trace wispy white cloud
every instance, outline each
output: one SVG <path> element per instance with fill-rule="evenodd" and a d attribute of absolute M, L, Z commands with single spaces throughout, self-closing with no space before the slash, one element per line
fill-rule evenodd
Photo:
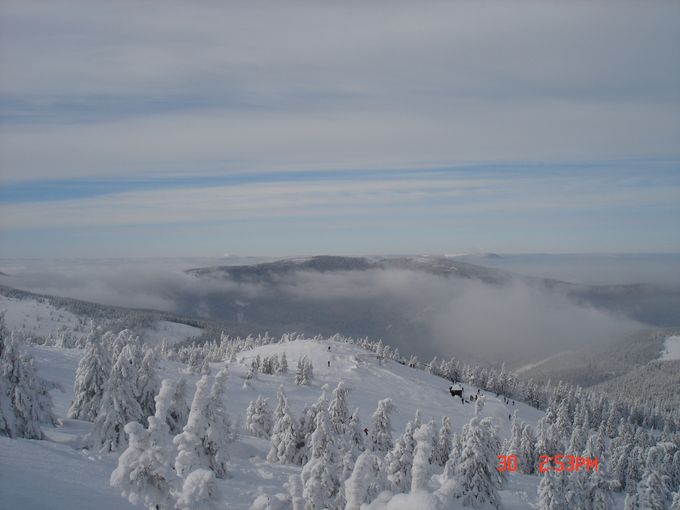
<path fill-rule="evenodd" d="M 543 161 L 676 155 L 680 127 L 679 5 L 675 2 L 551 2 L 428 2 L 426 7 L 410 2 L 289 2 L 280 5 L 258 2 L 196 3 L 166 2 L 161 9 L 145 9 L 135 2 L 3 2 L 0 34 L 0 91 L 5 119 L 0 130 L 0 180 L 174 173 L 353 168 L 420 167 L 468 161 Z"/>

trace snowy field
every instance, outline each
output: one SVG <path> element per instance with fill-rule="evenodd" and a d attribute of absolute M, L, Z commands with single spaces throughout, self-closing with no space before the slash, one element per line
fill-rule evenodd
<path fill-rule="evenodd" d="M 423 371 L 410 368 L 391 361 L 378 362 L 375 356 L 355 345 L 304 340 L 280 344 L 272 344 L 242 352 L 237 361 L 228 365 L 230 374 L 227 386 L 228 412 L 242 427 L 247 405 L 259 395 L 269 398 L 273 408 L 278 385 L 283 384 L 295 416 L 299 416 L 305 406 L 317 401 L 324 384 L 330 385 L 329 394 L 341 379 L 350 387 L 349 408 L 358 408 L 363 425 L 367 426 L 379 400 L 388 397 L 393 399 L 396 408 L 392 416 L 393 434 L 396 439 L 419 408 L 423 420 L 435 419 L 438 428 L 442 415 L 450 416 L 454 433 L 473 416 L 474 407 L 448 395 L 446 381 Z M 0 439 L 2 454 L 0 458 L 0 500 L 9 508 L 26 510 L 92 508 L 86 501 L 96 502 L 96 509 L 123 509 L 131 507 L 109 484 L 109 477 L 116 464 L 117 454 L 103 455 L 80 449 L 82 439 L 91 429 L 92 423 L 66 419 L 65 415 L 73 396 L 74 375 L 82 351 L 39 346 L 31 348 L 40 374 L 62 385 L 65 391 L 52 390 L 56 413 L 61 420 L 61 426 L 44 428 L 46 441 Z M 258 494 L 275 494 L 281 491 L 290 474 L 300 472 L 300 466 L 271 464 L 265 460 L 270 444 L 268 440 L 251 437 L 242 431 L 239 439 L 230 445 L 229 478 L 218 482 L 226 508 L 248 509 Z M 250 388 L 244 390 L 243 383 L 250 360 L 258 354 L 263 357 L 285 352 L 291 368 L 303 354 L 311 358 L 315 368 L 313 385 L 296 386 L 293 371 L 283 375 L 259 375 Z M 510 432 L 509 414 L 516 410 L 520 418 L 534 425 L 543 413 L 521 403 L 506 405 L 503 400 L 488 393 L 483 415 L 495 417 L 502 438 L 508 437 Z M 513 474 L 501 495 L 506 509 L 524 509 L 535 500 L 538 477 Z M 160 376 L 176 379 L 184 369 L 184 364 L 163 362 Z M 186 374 L 191 391 L 199 376 Z M 466 392 L 477 392 L 475 387 L 466 387 Z M 221 365 L 213 364 L 213 375 Z"/>
<path fill-rule="evenodd" d="M 660 359 L 664 361 L 673 360 L 680 360 L 680 336 L 671 336 L 667 337 L 664 343 L 664 348 L 661 354 Z"/>
<path fill-rule="evenodd" d="M 52 335 L 56 335 L 61 328 L 66 328 L 70 330 L 76 330 L 79 323 L 79 317 L 67 311 L 58 309 L 46 301 L 41 301 L 34 299 L 21 299 L 0 295 L 0 313 L 4 313 L 7 330 L 19 330 L 31 335 L 45 337 Z"/>

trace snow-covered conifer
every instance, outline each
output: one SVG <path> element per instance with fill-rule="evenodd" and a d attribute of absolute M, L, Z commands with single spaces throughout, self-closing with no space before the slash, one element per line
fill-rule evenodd
<path fill-rule="evenodd" d="M 209 382 L 207 376 L 203 376 L 196 384 L 196 388 L 187 423 L 184 428 L 182 433 L 176 436 L 173 441 L 177 449 L 178 453 L 175 463 L 175 470 L 179 476 L 184 477 L 196 469 L 210 467 L 209 454 L 204 443 L 207 426 L 207 408 L 209 401 Z"/>
<path fill-rule="evenodd" d="M 303 495 L 306 508 L 334 508 L 340 487 L 338 457 L 338 453 L 334 443 L 326 409 L 321 407 L 316 415 L 316 426 L 311 438 L 309 449 L 309 459 L 302 469 L 301 475 L 303 486 Z"/>
<path fill-rule="evenodd" d="M 364 451 L 357 459 L 351 475 L 345 483 L 345 493 L 346 503 L 345 510 L 360 510 L 362 504 L 371 502 L 382 488 L 380 482 L 380 462 L 377 456 L 369 451 Z"/>
<path fill-rule="evenodd" d="M 90 421 L 94 421 L 98 413 L 106 384 L 111 370 L 111 362 L 108 351 L 103 346 L 100 339 L 93 330 L 88 337 L 86 351 L 77 368 L 74 386 L 74 399 L 68 412 L 68 418 Z"/>
<path fill-rule="evenodd" d="M 271 436 L 271 446 L 267 458 L 268 461 L 274 463 L 290 463 L 294 461 L 296 452 L 297 436 L 294 419 L 289 408 L 287 399 L 282 384 L 277 393 L 278 404 L 274 412 L 274 423 Z"/>
<path fill-rule="evenodd" d="M 464 426 L 461 454 L 455 473 L 460 485 L 460 493 L 463 505 L 478 508 L 488 503 L 497 508 L 501 505 L 497 491 L 500 487 L 502 478 L 496 469 L 498 452 L 500 447 L 500 443 L 496 434 L 496 430 L 490 417 L 482 419 L 477 415 Z"/>
<path fill-rule="evenodd" d="M 111 485 L 120 489 L 132 504 L 142 503 L 151 510 L 164 510 L 173 508 L 172 491 L 177 477 L 171 467 L 173 459 L 169 441 L 169 428 L 166 422 L 166 417 L 173 398 L 171 388 L 167 379 L 162 386 L 161 391 L 156 398 L 156 414 L 148 418 L 149 426 L 148 430 L 136 422 L 130 422 L 124 427 L 129 439 L 128 447 L 119 458 L 117 468 L 113 471 L 110 481 Z"/>
<path fill-rule="evenodd" d="M 433 449 L 432 462 L 437 465 L 444 466 L 448 460 L 451 450 L 452 435 L 450 418 L 447 416 L 442 417 L 442 424 L 437 435 L 437 439 Z"/>
<path fill-rule="evenodd" d="M 186 379 L 181 377 L 165 391 L 172 391 L 172 396 L 166 418 L 170 430 L 170 434 L 174 436 L 181 433 L 187 421 L 190 409 L 187 403 L 186 390 Z M 163 392 L 163 384 L 160 391 Z M 168 379 L 168 384 L 171 382 Z"/>
<path fill-rule="evenodd" d="M 254 436 L 266 439 L 269 439 L 273 427 L 272 418 L 272 413 L 270 408 L 268 399 L 261 398 L 263 396 L 258 396 L 256 400 L 251 401 L 246 412 L 246 430 Z"/>
<path fill-rule="evenodd" d="M 281 354 L 281 357 L 277 367 L 276 373 L 279 374 L 287 374 L 288 372 L 288 365 L 287 358 L 285 352 Z"/>
<path fill-rule="evenodd" d="M 206 411 L 206 426 L 204 442 L 204 446 L 209 458 L 209 467 L 214 471 L 216 478 L 224 478 L 227 472 L 228 450 L 228 444 L 233 438 L 231 419 L 225 408 L 225 386 L 228 373 L 226 368 L 222 368 L 215 376 L 208 400 Z"/>
<path fill-rule="evenodd" d="M 219 507 L 219 494 L 215 474 L 212 470 L 200 468 L 192 471 L 184 478 L 182 489 L 177 495 L 176 510 L 217 510 Z"/>
<path fill-rule="evenodd" d="M 122 349 L 115 363 L 112 368 L 110 376 L 106 384 L 99 411 L 94 423 L 94 428 L 89 438 L 90 444 L 101 451 L 116 451 L 127 445 L 124 429 L 126 424 L 133 421 L 142 422 L 143 414 L 137 401 L 135 383 L 137 379 L 137 367 L 133 359 L 134 354 L 132 344 L 126 344 Z"/>
<path fill-rule="evenodd" d="M 567 485 L 564 473 L 550 471 L 543 474 L 540 482 L 538 486 L 538 508 L 541 510 L 566 510 L 570 507 L 567 498 Z"/>
<path fill-rule="evenodd" d="M 379 401 L 378 406 L 372 417 L 369 441 L 371 451 L 376 452 L 380 455 L 384 455 L 393 447 L 392 430 L 390 415 L 394 408 L 392 401 L 390 398 Z"/>
<path fill-rule="evenodd" d="M 158 363 L 158 353 L 152 349 L 145 349 L 137 379 L 137 384 L 138 400 L 144 417 L 154 416 L 155 412 L 155 398 L 160 388 L 160 382 L 156 372 L 156 367 Z"/>
<path fill-rule="evenodd" d="M 33 356 L 26 352 L 18 339 L 12 333 L 8 340 L 4 331 L 0 336 L 0 375 L 2 396 L 0 398 L 3 414 L 0 420 L 4 432 L 11 437 L 16 436 L 31 439 L 41 439 L 43 435 L 39 423 L 46 421 L 54 423 L 56 421 L 52 412 L 52 402 L 48 392 L 50 385 L 36 374 Z M 0 330 L 4 330 L 4 326 L 0 323 Z"/>
<path fill-rule="evenodd" d="M 396 492 L 407 492 L 411 488 L 413 457 L 416 445 L 414 434 L 413 421 L 409 421 L 406 426 L 404 431 L 396 441 L 393 447 L 385 456 L 383 463 L 383 468 L 386 473 L 388 479 L 393 485 Z"/>
<path fill-rule="evenodd" d="M 300 476 L 296 475 L 290 475 L 286 486 L 290 500 L 292 508 L 291 510 L 304 510 L 304 500 L 302 494 L 302 485 Z"/>
<path fill-rule="evenodd" d="M 346 436 L 349 418 L 349 413 L 347 403 L 347 398 L 349 391 L 344 382 L 341 380 L 333 392 L 333 398 L 329 405 L 329 417 L 332 429 L 338 437 Z"/>
<path fill-rule="evenodd" d="M 420 426 L 414 433 L 414 438 L 416 442 L 416 446 L 413 461 L 411 487 L 411 492 L 427 489 L 427 483 L 430 472 L 430 464 L 429 460 L 432 453 L 432 441 L 434 430 L 431 423 L 427 423 Z"/>

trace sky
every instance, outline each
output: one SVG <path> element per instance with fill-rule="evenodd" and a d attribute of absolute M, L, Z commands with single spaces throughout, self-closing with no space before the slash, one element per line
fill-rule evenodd
<path fill-rule="evenodd" d="M 0 5 L 0 254 L 1 258 L 215 256 L 227 253 L 268 257 L 304 254 L 461 253 L 482 251 L 521 253 L 680 252 L 680 12 L 679 2 L 591 1 L 522 2 L 413 1 L 168 2 L 4 1 Z"/>

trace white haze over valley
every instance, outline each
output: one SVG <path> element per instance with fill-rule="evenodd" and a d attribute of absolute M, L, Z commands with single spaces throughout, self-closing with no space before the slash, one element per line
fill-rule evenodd
<path fill-rule="evenodd" d="M 577 301 L 562 293 L 516 278 L 503 286 L 467 278 L 448 278 L 412 270 L 382 269 L 324 272 L 301 271 L 281 278 L 274 285 L 264 282 L 238 282 L 184 273 L 185 269 L 200 266 L 253 263 L 253 258 L 202 259 L 149 259 L 96 261 L 80 260 L 11 262 L 3 265 L 1 270 L 10 276 L 0 278 L 0 283 L 38 293 L 74 298 L 107 305 L 158 310 L 182 315 L 195 314 L 210 319 L 210 300 L 215 296 L 237 296 L 240 303 L 277 297 L 284 301 L 311 301 L 330 310 L 338 304 L 358 299 L 366 303 L 380 303 L 402 316 L 423 334 L 417 338 L 394 337 L 389 323 L 382 339 L 406 351 L 425 357 L 435 354 L 498 360 L 516 360 L 537 355 L 548 356 L 566 349 L 577 349 L 621 339 L 646 326 L 630 318 Z M 199 303 L 197 309 L 187 310 L 186 302 Z M 275 325 L 261 324 L 265 331 Z"/>

